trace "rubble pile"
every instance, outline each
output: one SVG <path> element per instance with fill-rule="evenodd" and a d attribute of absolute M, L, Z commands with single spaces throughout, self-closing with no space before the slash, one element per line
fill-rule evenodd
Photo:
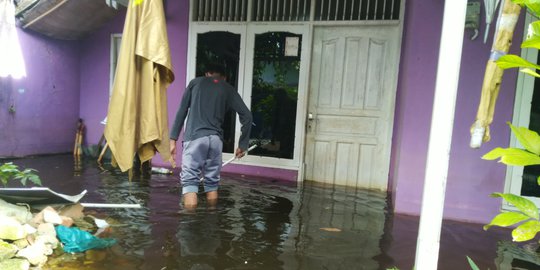
<path fill-rule="evenodd" d="M 105 221 L 83 214 L 83 207 L 79 204 L 65 206 L 55 209 L 49 206 L 34 214 L 30 211 L 31 207 L 11 204 L 0 199 L 0 269 L 7 270 L 41 269 L 47 262 L 50 255 L 63 253 L 67 245 L 77 246 L 77 251 L 65 251 L 69 253 L 76 252 L 82 252 L 88 249 L 106 247 L 115 243 L 114 239 L 100 239 L 89 233 L 91 231 L 102 230 L 109 225 Z M 101 230 L 95 223 L 101 223 Z"/>

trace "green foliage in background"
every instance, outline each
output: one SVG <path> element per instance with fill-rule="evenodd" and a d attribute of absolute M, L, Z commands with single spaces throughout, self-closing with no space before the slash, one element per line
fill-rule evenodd
<path fill-rule="evenodd" d="M 11 162 L 0 165 L 0 181 L 5 188 L 11 180 L 19 180 L 24 186 L 28 180 L 37 185 L 41 185 L 41 181 L 38 175 L 35 174 L 36 170 L 32 169 L 26 169 L 22 171 L 19 170 L 17 165 L 15 165 Z"/>
<path fill-rule="evenodd" d="M 505 193 L 493 193 L 492 197 L 500 197 L 517 208 L 517 212 L 503 212 L 493 218 L 491 222 L 483 227 L 486 230 L 493 226 L 507 227 L 519 224 L 512 232 L 513 240 L 518 242 L 532 240 L 540 230 L 540 225 L 539 212 L 537 206 L 531 201 L 521 196 Z M 540 136 L 535 132 L 523 127 L 518 128 L 508 123 L 512 131 L 520 143 L 526 149 L 512 148 L 496 148 L 485 154 L 482 158 L 488 160 L 494 160 L 499 159 L 499 162 L 513 166 L 519 166 L 540 165 Z M 540 177 L 536 180 L 540 183 Z"/>

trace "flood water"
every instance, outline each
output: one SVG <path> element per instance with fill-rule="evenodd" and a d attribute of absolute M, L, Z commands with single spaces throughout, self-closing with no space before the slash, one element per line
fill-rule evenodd
<path fill-rule="evenodd" d="M 54 155 L 13 160 L 21 167 L 38 169 L 44 186 L 61 193 L 72 195 L 89 190 L 81 202 L 102 203 L 138 203 L 144 206 L 140 209 L 108 209 L 86 208 L 84 212 L 108 219 L 113 226 L 110 236 L 118 240 L 118 244 L 109 249 L 92 251 L 81 254 L 50 258 L 50 263 L 43 269 L 283 269 L 384 269 L 394 266 L 404 269 L 413 269 L 418 223 L 418 217 L 388 214 L 387 194 L 373 191 L 319 185 L 307 182 L 300 186 L 293 183 L 242 176 L 224 175 L 221 182 L 219 202 L 215 208 L 207 207 L 202 195 L 196 211 L 184 210 L 180 204 L 178 175 L 153 175 L 149 178 L 136 177 L 130 182 L 126 176 L 108 166 L 98 167 L 94 159 L 85 159 L 80 164 L 74 163 L 72 155 Z M 509 231 L 495 228 L 486 232 L 482 230 L 482 225 L 445 221 L 443 225 L 438 269 L 469 269 L 465 256 L 470 256 L 483 269 L 506 269 L 502 265 L 515 265 L 519 260 L 510 258 L 501 241 L 511 239 Z"/>

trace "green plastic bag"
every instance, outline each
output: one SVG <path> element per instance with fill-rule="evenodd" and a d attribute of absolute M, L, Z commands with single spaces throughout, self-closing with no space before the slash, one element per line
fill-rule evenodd
<path fill-rule="evenodd" d="M 62 225 L 55 226 L 55 229 L 58 237 L 63 244 L 63 248 L 65 252 L 74 253 L 79 252 L 83 252 L 90 249 L 100 249 L 109 247 L 116 244 L 116 240 L 111 238 L 100 238 L 96 237 L 89 233 L 81 230 L 77 228 L 72 228 L 66 227 Z"/>

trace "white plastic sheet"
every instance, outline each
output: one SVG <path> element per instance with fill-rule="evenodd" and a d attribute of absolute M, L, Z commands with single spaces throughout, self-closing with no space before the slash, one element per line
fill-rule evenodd
<path fill-rule="evenodd" d="M 26 77 L 26 72 L 25 65 L 17 32 L 15 21 L 15 8 L 13 0 L 0 0 L 0 77 L 6 77 L 10 76 L 16 79 Z"/>

